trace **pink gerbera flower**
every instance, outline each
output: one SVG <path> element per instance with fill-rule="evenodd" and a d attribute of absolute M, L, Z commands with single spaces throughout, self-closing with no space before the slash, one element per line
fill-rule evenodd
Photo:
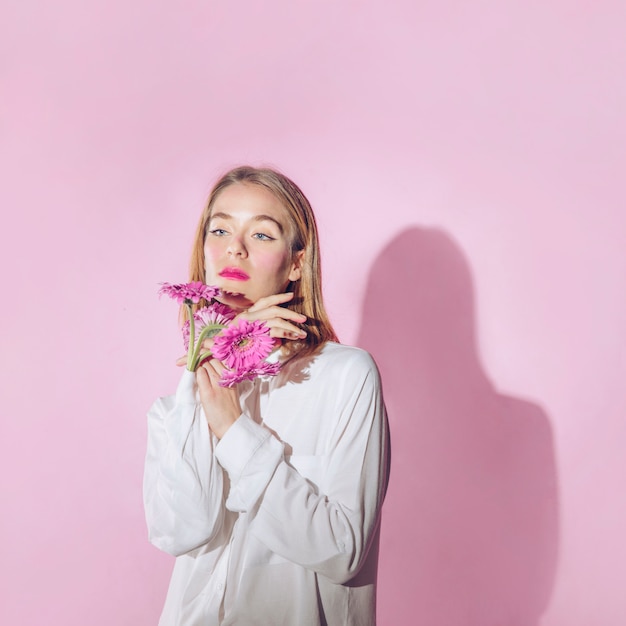
<path fill-rule="evenodd" d="M 216 327 L 213 333 L 205 333 L 203 339 L 216 333 L 223 327 L 229 324 L 236 315 L 236 312 L 225 304 L 218 302 L 214 302 L 208 306 L 197 310 L 193 315 L 195 324 L 195 335 L 199 340 L 199 335 L 206 326 L 211 326 Z M 183 339 L 186 351 L 189 349 L 190 331 L 190 320 L 187 320 L 182 327 Z"/>
<path fill-rule="evenodd" d="M 269 376 L 276 375 L 280 369 L 280 363 L 268 363 L 264 360 L 274 348 L 274 341 L 271 337 L 269 327 L 262 321 L 249 322 L 243 319 L 233 322 L 238 313 L 226 305 L 213 300 L 222 292 L 219 288 L 198 281 L 184 284 L 161 283 L 158 295 L 166 295 L 186 307 L 188 320 L 182 326 L 183 339 L 187 353 L 187 369 L 192 372 L 196 371 L 200 363 L 207 358 L 213 356 L 224 363 L 225 369 L 220 381 L 221 386 L 230 387 L 245 380 L 252 380 L 259 376 Z M 209 301 L 209 305 L 193 312 L 193 304 L 197 304 L 202 298 Z M 210 351 L 204 344 L 204 339 L 215 337 L 215 341 Z"/>
<path fill-rule="evenodd" d="M 205 284 L 199 281 L 180 284 L 162 283 L 158 293 L 161 295 L 167 295 L 176 301 L 180 304 L 197 304 L 201 299 L 205 299 L 209 301 L 216 297 L 219 293 L 219 288 Z"/>
<path fill-rule="evenodd" d="M 223 387 L 231 387 L 245 380 L 252 380 L 259 376 L 275 376 L 280 370 L 281 366 L 280 362 L 270 363 L 262 361 L 259 365 L 248 370 L 235 371 L 226 369 L 223 373 L 219 382 L 219 385 Z"/>
<path fill-rule="evenodd" d="M 274 340 L 270 336 L 270 330 L 263 321 L 258 320 L 250 322 L 244 319 L 240 319 L 237 324 L 226 327 L 216 338 L 212 349 L 213 355 L 224 363 L 227 368 L 236 372 L 248 371 L 258 366 L 270 353 L 274 347 Z"/>
<path fill-rule="evenodd" d="M 236 315 L 236 312 L 228 306 L 220 302 L 214 302 L 210 305 L 199 309 L 195 314 L 196 323 L 201 324 L 204 326 L 211 324 L 217 324 L 226 325 L 233 320 Z"/>

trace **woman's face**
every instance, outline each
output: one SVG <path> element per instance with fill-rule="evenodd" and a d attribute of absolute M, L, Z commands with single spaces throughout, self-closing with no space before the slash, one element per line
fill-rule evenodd
<path fill-rule="evenodd" d="M 289 282 L 300 279 L 300 263 L 303 252 L 292 254 L 290 224 L 287 211 L 278 199 L 269 190 L 255 184 L 237 183 L 229 186 L 221 191 L 214 202 L 205 238 L 204 253 L 207 284 L 217 286 L 227 293 L 219 299 L 235 309 L 246 309 L 263 297 L 284 292 Z"/>

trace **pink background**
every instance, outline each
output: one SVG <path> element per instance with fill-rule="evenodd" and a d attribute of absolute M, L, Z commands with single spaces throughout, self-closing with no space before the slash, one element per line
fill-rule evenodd
<path fill-rule="evenodd" d="M 147 544 L 141 499 L 146 410 L 156 396 L 173 391 L 179 373 L 172 363 L 181 351 L 174 304 L 156 299 L 157 282 L 184 280 L 194 226 L 211 183 L 224 168 L 243 162 L 275 164 L 294 178 L 308 194 L 320 218 L 328 306 L 343 342 L 360 344 L 374 352 L 383 372 L 393 438 L 392 480 L 385 508 L 381 548 L 379 615 L 381 625 L 460 626 L 621 626 L 626 623 L 626 501 L 625 286 L 626 10 L 620 2 L 380 2 L 283 0 L 236 2 L 72 1 L 5 0 L 0 10 L 2 345 L 0 624 L 82 626 L 156 624 L 173 560 Z"/>

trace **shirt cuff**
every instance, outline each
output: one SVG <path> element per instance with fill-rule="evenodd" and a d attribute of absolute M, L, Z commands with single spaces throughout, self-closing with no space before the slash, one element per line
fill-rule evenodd
<path fill-rule="evenodd" d="M 185 369 L 182 375 L 176 391 L 176 404 L 196 404 L 199 400 L 197 396 L 197 385 L 195 372 Z"/>
<path fill-rule="evenodd" d="M 236 422 L 228 429 L 215 448 L 215 457 L 228 474 L 231 484 L 226 506 L 230 510 L 240 513 L 251 509 L 262 495 L 283 457 L 283 444 L 272 435 L 270 431 L 252 420 L 248 415 L 242 414 Z"/>
<path fill-rule="evenodd" d="M 197 398 L 197 386 L 194 372 L 185 370 L 178 385 L 174 401 L 169 397 L 160 400 L 158 411 L 168 438 L 180 455 L 183 453 L 186 443 L 193 428 L 198 428 L 199 423 L 204 422 L 206 430 L 206 421 L 203 417 Z"/>

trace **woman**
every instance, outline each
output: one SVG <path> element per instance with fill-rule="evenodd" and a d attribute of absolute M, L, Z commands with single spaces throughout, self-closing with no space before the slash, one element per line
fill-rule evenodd
<path fill-rule="evenodd" d="M 265 321 L 278 347 L 267 359 L 282 361 L 281 373 L 225 389 L 218 384 L 224 366 L 214 358 L 204 363 L 196 373 L 185 371 L 175 396 L 158 399 L 148 414 L 149 436 L 144 485 L 144 500 L 150 539 L 155 546 L 177 557 L 160 624 L 164 626 L 228 625 L 363 625 L 375 623 L 375 589 L 380 509 L 387 483 L 387 426 L 378 373 L 370 356 L 360 349 L 339 345 L 323 306 L 317 229 L 311 207 L 297 185 L 274 170 L 239 167 L 224 175 L 213 189 L 197 230 L 189 278 L 222 288 L 221 301 L 238 311 L 241 318 Z"/>

